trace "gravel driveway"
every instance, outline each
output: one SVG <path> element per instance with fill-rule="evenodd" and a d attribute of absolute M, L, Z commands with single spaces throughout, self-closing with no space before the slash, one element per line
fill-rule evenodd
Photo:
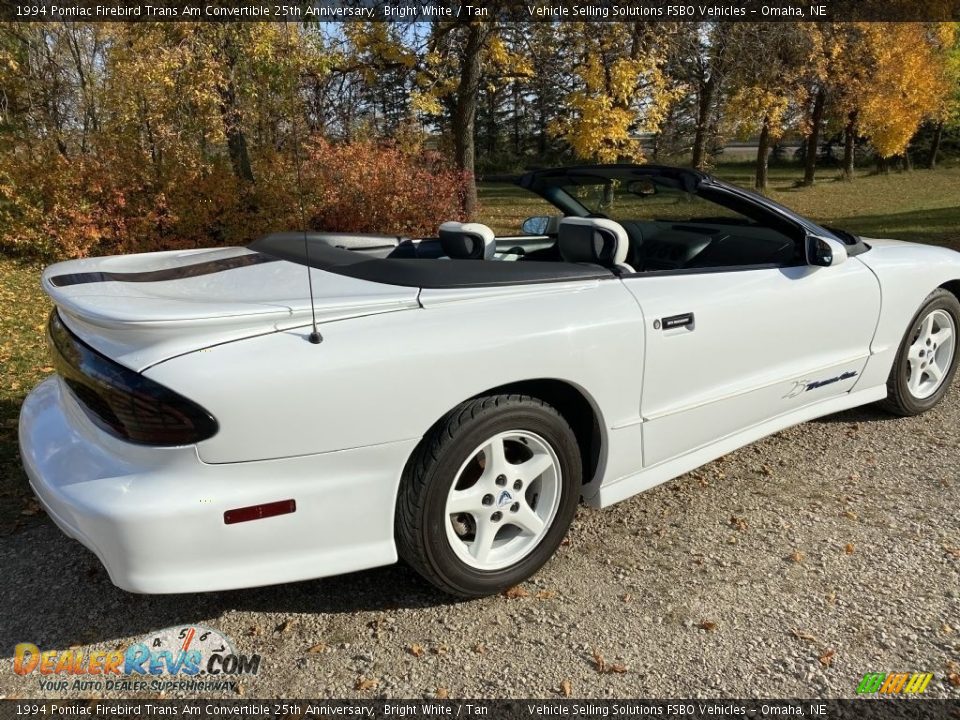
<path fill-rule="evenodd" d="M 919 671 L 935 673 L 926 695 L 959 697 L 960 679 L 960 396 L 956 385 L 940 408 L 917 419 L 894 419 L 868 407 L 798 426 L 604 511 L 581 508 L 566 544 L 538 577 L 503 597 L 457 603 L 435 593 L 403 566 L 296 584 L 207 595 L 137 596 L 115 589 L 92 555 L 42 518 L 0 539 L 0 697 L 65 697 L 63 692 L 40 692 L 36 676 L 16 677 L 11 660 L 15 643 L 32 642 L 44 648 L 116 649 L 164 627 L 195 623 L 217 628 L 233 638 L 239 651 L 263 655 L 258 677 L 240 681 L 243 697 L 558 697 L 567 691 L 576 697 L 851 697 L 865 672 Z"/>

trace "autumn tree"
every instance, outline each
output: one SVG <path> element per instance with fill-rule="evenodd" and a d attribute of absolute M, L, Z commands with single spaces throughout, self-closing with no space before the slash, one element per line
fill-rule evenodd
<path fill-rule="evenodd" d="M 883 159 L 904 154 L 911 139 L 922 122 L 936 114 L 951 90 L 940 48 L 953 42 L 953 27 L 943 24 L 909 23 L 864 23 L 861 30 L 869 55 L 869 81 L 859 103 L 859 131 L 867 136 L 879 157 Z"/>
<path fill-rule="evenodd" d="M 468 22 L 434 22 L 431 27 L 417 79 L 418 87 L 414 94 L 414 106 L 422 112 L 445 121 L 452 138 L 452 152 L 454 164 L 467 177 L 467 191 L 464 198 L 464 212 L 469 215 L 477 207 L 476 176 L 476 121 L 479 96 L 482 81 L 497 82 L 532 75 L 532 69 L 525 55 L 510 47 L 504 40 L 505 24 L 473 20 Z"/>
<path fill-rule="evenodd" d="M 727 115 L 734 131 L 741 135 L 758 135 L 755 178 L 755 187 L 762 191 L 768 187 L 768 159 L 772 143 L 780 139 L 792 119 L 797 97 L 802 91 L 802 80 L 811 60 L 814 48 L 811 36 L 802 26 L 789 23 L 741 23 L 731 29 L 726 40 L 729 53 L 733 60 L 728 82 L 731 87 L 727 100 Z"/>
<path fill-rule="evenodd" d="M 957 32 L 953 45 L 946 50 L 944 61 L 945 74 L 948 88 L 942 102 L 934 116 L 935 128 L 928 161 L 928 168 L 936 169 L 937 159 L 944 129 L 949 128 L 954 129 L 960 127 L 960 32 Z"/>
<path fill-rule="evenodd" d="M 578 157 L 598 162 L 641 161 L 644 155 L 638 134 L 655 132 L 660 128 L 670 105 L 678 96 L 663 70 L 665 57 L 656 32 L 644 23 L 565 23 L 562 30 L 575 54 L 572 67 L 573 87 L 564 100 L 569 112 L 552 123 L 551 132 L 568 143 Z"/>
<path fill-rule="evenodd" d="M 718 134 L 727 74 L 734 65 L 730 58 L 729 35 L 735 25 L 719 22 L 702 23 L 681 23 L 672 43 L 675 72 L 688 91 L 685 95 L 692 104 L 693 130 L 691 153 L 691 167 L 704 171 L 710 165 L 714 149 L 719 145 Z"/>

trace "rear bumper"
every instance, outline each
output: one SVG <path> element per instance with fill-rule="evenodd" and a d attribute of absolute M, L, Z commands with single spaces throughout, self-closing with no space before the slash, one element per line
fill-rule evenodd
<path fill-rule="evenodd" d="M 93 426 L 58 378 L 44 381 L 25 399 L 20 418 L 20 444 L 22 460 L 34 492 L 56 525 L 96 554 L 117 586 L 135 593 L 172 593 L 222 590 L 273 584 L 333 575 L 393 563 L 396 559 L 393 531 L 394 504 L 400 473 L 416 442 L 408 441 L 301 457 L 230 464 L 203 464 L 193 447 L 146 448 L 119 441 Z M 297 500 L 295 513 L 229 525 L 222 520 L 225 510 L 288 499 Z"/>

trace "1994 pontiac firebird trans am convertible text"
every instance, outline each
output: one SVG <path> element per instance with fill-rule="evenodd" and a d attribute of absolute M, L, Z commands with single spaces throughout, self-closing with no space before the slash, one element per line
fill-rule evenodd
<path fill-rule="evenodd" d="M 21 454 L 33 488 L 55 523 L 98 555 L 115 584 L 132 591 L 154 593 L 209 591 L 314 578 L 392 563 L 399 555 L 445 592 L 470 598 L 498 592 L 534 574 L 561 543 L 581 497 L 594 506 L 608 506 L 790 425 L 877 400 L 900 416 L 921 413 L 942 400 L 956 370 L 960 253 L 890 240 L 866 240 L 816 225 L 777 204 L 699 173 L 665 167 L 616 165 L 533 171 L 516 182 L 556 206 L 558 217 L 529 218 L 520 237 L 497 237 L 482 224 L 444 223 L 435 239 L 290 233 L 267 236 L 246 247 L 94 258 L 53 265 L 43 275 L 43 287 L 56 303 L 48 333 L 58 375 L 37 387 L 24 402 L 20 423 Z M 312 279 L 317 335 L 313 333 L 307 275 Z"/>

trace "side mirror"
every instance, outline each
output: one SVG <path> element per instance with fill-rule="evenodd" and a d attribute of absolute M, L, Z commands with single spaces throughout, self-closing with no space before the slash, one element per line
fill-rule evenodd
<path fill-rule="evenodd" d="M 848 256 L 846 248 L 843 243 L 833 239 L 808 234 L 806 238 L 806 260 L 809 265 L 827 267 L 835 266 L 844 262 Z"/>
<path fill-rule="evenodd" d="M 560 216 L 534 216 L 524 220 L 521 225 L 521 230 L 523 234 L 530 235 L 545 235 L 554 234 L 558 231 Z"/>

